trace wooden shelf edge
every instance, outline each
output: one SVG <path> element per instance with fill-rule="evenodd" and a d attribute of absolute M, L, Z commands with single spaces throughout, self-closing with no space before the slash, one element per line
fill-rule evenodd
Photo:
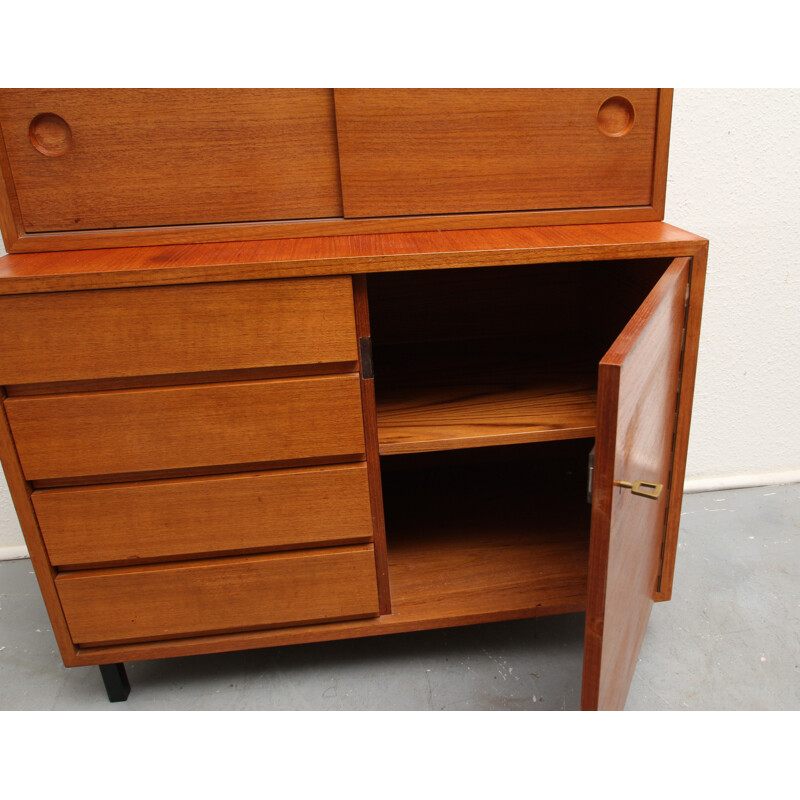
<path fill-rule="evenodd" d="M 515 434 L 507 434 L 480 436 L 459 439 L 447 438 L 414 442 L 381 442 L 380 447 L 380 455 L 408 454 L 484 447 L 586 438 L 594 438 L 596 430 L 596 425 L 565 429 L 533 430 Z"/>
<path fill-rule="evenodd" d="M 527 384 L 500 381 L 457 383 L 378 391 L 377 411 L 378 437 L 381 455 L 436 451 L 592 437 L 595 433 L 596 394 L 594 373 L 580 372 L 553 379 L 533 380 Z"/>

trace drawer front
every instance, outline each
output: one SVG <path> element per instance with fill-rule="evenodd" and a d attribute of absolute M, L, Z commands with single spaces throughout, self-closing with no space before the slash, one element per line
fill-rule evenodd
<path fill-rule="evenodd" d="M 126 484 L 34 491 L 32 501 L 52 565 L 67 566 L 113 563 L 145 559 L 163 560 L 214 554 L 372 541 L 372 526 L 366 465 L 349 465 Z"/>
<path fill-rule="evenodd" d="M 357 359 L 352 287 L 349 277 L 338 278 L 235 282 L 195 285 L 52 293 L 0 297 L 0 385 L 76 380 L 353 361 Z"/>
<path fill-rule="evenodd" d="M 340 457 L 342 461 L 357 459 L 365 452 L 359 380 L 357 374 L 325 377 L 201 385 L 196 386 L 8 398 L 5 405 L 23 470 L 28 480 L 46 480 L 240 464 L 252 464 L 308 458 Z"/>
<path fill-rule="evenodd" d="M 342 216 L 332 91 L 328 89 L 191 89 L 175 90 L 153 89 L 28 89 L 3 91 L 0 95 L 0 121 L 26 232 L 79 230 L 264 220 L 283 220 Z"/>
<path fill-rule="evenodd" d="M 335 96 L 345 217 L 355 217 L 637 206 L 646 206 L 652 202 L 658 89 L 336 89 Z"/>
<path fill-rule="evenodd" d="M 74 644 L 89 646 L 120 642 L 173 638 L 378 615 L 377 583 L 373 549 L 370 544 L 346 548 L 209 560 L 195 562 L 66 573 L 56 577 L 56 585 Z"/>

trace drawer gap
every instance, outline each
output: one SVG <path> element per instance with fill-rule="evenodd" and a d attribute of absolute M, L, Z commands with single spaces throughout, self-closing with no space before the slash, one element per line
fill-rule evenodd
<path fill-rule="evenodd" d="M 10 385 L 6 387 L 6 392 L 9 397 L 110 391 L 143 388 L 177 386 L 223 382 L 244 382 L 256 380 L 357 373 L 358 361 L 344 361 L 327 363 L 202 372 L 110 378 L 95 380 L 48 382 Z"/>
<path fill-rule="evenodd" d="M 264 547 L 233 550 L 225 550 L 190 553 L 178 557 L 172 556 L 155 557 L 136 560 L 101 561 L 97 562 L 78 563 L 61 566 L 56 569 L 57 575 L 97 569 L 108 569 L 138 566 L 144 566 L 195 561 L 213 558 L 230 558 L 293 552 L 319 549 L 328 546 L 333 547 L 366 544 L 372 544 L 372 536 L 364 536 L 311 542 L 299 544 L 289 544 L 271 547 Z"/>
<path fill-rule="evenodd" d="M 29 481 L 32 488 L 39 489 L 123 483 L 134 481 L 163 480 L 178 478 L 200 477 L 206 475 L 223 475 L 244 472 L 252 472 L 264 470 L 275 470 L 360 462 L 365 460 L 364 453 L 356 453 L 332 456 L 276 461 L 255 462 L 163 470 L 121 473 L 64 478 L 35 480 Z"/>
<path fill-rule="evenodd" d="M 288 629 L 305 626 L 373 619 L 379 616 L 377 612 L 369 614 L 358 614 L 341 617 L 332 620 L 325 618 L 308 619 L 270 625 L 262 625 L 221 629 L 203 633 L 203 637 L 218 636 L 228 634 L 241 634 L 275 630 Z M 196 634 L 192 633 L 171 635 L 151 636 L 130 639 L 106 640 L 95 642 L 85 642 L 78 645 L 80 649 L 89 652 L 95 649 L 116 646 L 143 644 L 150 642 L 177 641 L 196 638 Z"/>

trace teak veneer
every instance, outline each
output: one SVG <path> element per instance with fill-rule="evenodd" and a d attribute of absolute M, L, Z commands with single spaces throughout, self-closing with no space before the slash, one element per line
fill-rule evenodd
<path fill-rule="evenodd" d="M 373 541 L 367 470 L 365 463 L 209 476 L 37 490 L 32 493 L 32 500 L 52 564 L 62 569 L 187 558 Z"/>
<path fill-rule="evenodd" d="M 670 89 L 425 89 L 403 90 L 311 89 L 124 89 L 0 89 L 0 166 L 4 180 L 0 198 L 0 225 L 9 253 L 158 244 L 238 241 L 407 231 L 656 220 L 663 216 L 672 98 Z"/>
<path fill-rule="evenodd" d="M 525 386 L 486 384 L 464 384 L 434 388 L 394 390 L 379 397 L 377 406 L 380 454 L 384 455 L 590 437 L 595 434 L 596 390 L 592 375 L 560 376 Z"/>
<path fill-rule="evenodd" d="M 6 399 L 6 409 L 23 469 L 29 481 L 149 472 L 211 466 L 276 462 L 331 456 L 363 458 L 364 444 L 360 391 L 357 375 L 211 384 L 12 398 Z M 303 427 L 296 424 L 298 416 L 307 422 Z"/>
<path fill-rule="evenodd" d="M 127 697 L 124 661 L 350 638 L 563 613 L 586 612 L 582 707 L 623 709 L 652 604 L 671 596 L 708 242 L 662 221 L 671 92 L 665 90 L 7 90 L 0 92 L 1 223 L 9 255 L 0 259 L 0 456 L 65 666 L 99 665 L 111 700 Z M 172 141 L 154 135 L 166 109 L 171 109 Z M 636 481 L 663 488 L 647 498 L 624 487 Z"/>

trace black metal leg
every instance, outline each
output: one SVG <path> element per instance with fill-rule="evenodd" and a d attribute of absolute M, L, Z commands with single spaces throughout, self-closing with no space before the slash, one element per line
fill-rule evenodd
<path fill-rule="evenodd" d="M 114 664 L 100 665 L 99 667 L 108 697 L 110 702 L 121 702 L 127 700 L 130 692 L 130 686 L 123 662 Z"/>

